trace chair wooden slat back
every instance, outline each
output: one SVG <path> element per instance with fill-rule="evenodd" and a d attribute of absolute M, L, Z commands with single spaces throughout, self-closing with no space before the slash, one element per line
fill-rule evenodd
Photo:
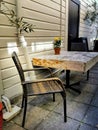
<path fill-rule="evenodd" d="M 22 82 L 26 80 L 25 79 L 22 67 L 17 55 L 16 52 L 13 52 L 12 54 L 12 58 L 15 64 L 17 69 Z"/>

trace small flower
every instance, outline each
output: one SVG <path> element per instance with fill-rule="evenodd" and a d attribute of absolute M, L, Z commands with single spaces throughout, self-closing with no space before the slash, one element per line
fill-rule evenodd
<path fill-rule="evenodd" d="M 54 41 L 58 41 L 62 39 L 60 37 L 56 37 L 55 36 Z"/>
<path fill-rule="evenodd" d="M 55 37 L 53 42 L 54 46 L 54 48 L 60 48 L 61 44 L 61 37 Z"/>

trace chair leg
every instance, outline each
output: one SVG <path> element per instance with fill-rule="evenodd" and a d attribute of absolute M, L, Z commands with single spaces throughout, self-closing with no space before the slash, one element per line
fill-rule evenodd
<path fill-rule="evenodd" d="M 55 93 L 53 93 L 53 102 L 55 102 Z"/>
<path fill-rule="evenodd" d="M 25 107 L 24 106 L 24 94 L 22 97 L 22 103 L 21 108 Z"/>
<path fill-rule="evenodd" d="M 87 80 L 89 80 L 89 69 L 87 72 Z"/>
<path fill-rule="evenodd" d="M 22 127 L 24 127 L 25 123 L 26 114 L 27 106 L 27 97 L 25 97 L 24 100 L 24 109 L 23 116 Z"/>
<path fill-rule="evenodd" d="M 67 122 L 67 115 L 66 102 L 66 95 L 63 91 L 61 94 L 63 98 L 64 111 L 64 122 Z"/>
<path fill-rule="evenodd" d="M 64 99 L 64 122 L 67 122 L 67 118 L 66 109 L 66 99 Z"/>

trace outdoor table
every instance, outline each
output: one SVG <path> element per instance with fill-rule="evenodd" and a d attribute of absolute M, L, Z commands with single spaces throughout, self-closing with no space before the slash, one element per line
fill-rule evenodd
<path fill-rule="evenodd" d="M 70 71 L 73 70 L 73 71 L 86 72 L 98 62 L 98 52 L 87 52 L 71 51 L 62 51 L 60 55 L 56 55 L 52 54 L 37 56 L 33 57 L 32 61 L 33 63 L 33 65 L 40 66 L 55 68 L 63 69 L 66 70 L 66 86 L 67 88 L 71 88 L 70 81 Z"/>

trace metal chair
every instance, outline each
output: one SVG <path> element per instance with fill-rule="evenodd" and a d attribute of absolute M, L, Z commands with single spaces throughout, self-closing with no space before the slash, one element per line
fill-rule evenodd
<path fill-rule="evenodd" d="M 94 40 L 94 47 L 93 51 L 98 52 L 98 40 Z"/>
<path fill-rule="evenodd" d="M 79 37 L 81 38 L 76 38 L 72 40 L 71 45 L 71 51 L 82 51 L 89 52 L 88 45 L 88 41 L 86 37 Z M 87 72 L 87 81 L 89 78 L 89 69 Z"/>
<path fill-rule="evenodd" d="M 71 41 L 71 51 L 84 51 L 89 52 L 88 43 L 88 41 L 86 37 L 78 37 L 80 38 L 76 38 Z M 75 44 L 76 44 L 76 45 L 75 46 Z"/>
<path fill-rule="evenodd" d="M 23 118 L 22 122 L 22 126 L 23 128 L 25 124 L 26 112 L 27 108 L 27 104 L 28 96 L 34 96 L 48 94 L 53 94 L 53 101 L 55 101 L 55 93 L 60 93 L 63 99 L 64 109 L 64 121 L 65 123 L 67 121 L 66 117 L 67 119 L 66 114 L 66 96 L 65 89 L 60 79 L 58 78 L 51 77 L 51 78 L 40 79 L 35 81 L 25 81 L 25 80 L 24 72 L 32 71 L 36 71 L 42 69 L 47 69 L 45 68 L 38 68 L 23 70 L 20 62 L 16 53 L 17 52 L 13 52 L 12 54 L 12 58 L 18 71 L 21 81 L 21 83 L 23 90 L 22 109 L 24 106 Z"/>

